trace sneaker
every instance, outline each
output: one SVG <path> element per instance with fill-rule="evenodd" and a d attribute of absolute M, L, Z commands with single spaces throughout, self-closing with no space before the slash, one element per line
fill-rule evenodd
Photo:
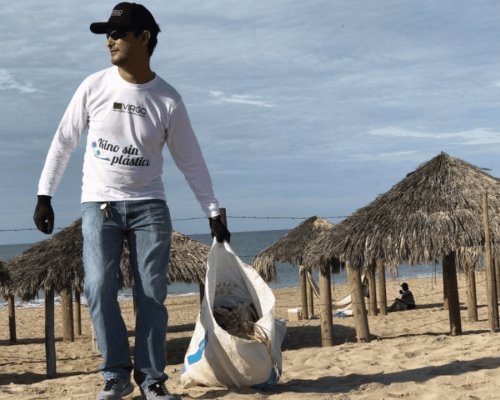
<path fill-rule="evenodd" d="M 121 400 L 123 395 L 125 396 L 133 392 L 134 388 L 133 384 L 129 380 L 115 379 L 109 379 L 104 382 L 104 387 L 98 395 L 97 400 Z"/>
<path fill-rule="evenodd" d="M 156 382 L 145 389 L 141 388 L 141 391 L 144 396 L 146 400 L 175 400 L 179 398 L 169 394 L 163 382 Z"/>

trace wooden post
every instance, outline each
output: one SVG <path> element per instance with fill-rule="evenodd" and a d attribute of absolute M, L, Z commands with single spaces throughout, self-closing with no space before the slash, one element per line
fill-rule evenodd
<path fill-rule="evenodd" d="M 457 280 L 455 258 L 455 252 L 452 252 L 443 258 L 443 280 L 448 282 L 447 287 L 448 291 L 447 295 L 448 301 L 448 307 L 450 326 L 450 332 L 451 336 L 461 335 L 462 331 L 459 301 Z"/>
<path fill-rule="evenodd" d="M 200 305 L 203 301 L 205 288 L 205 284 L 200 282 L 199 285 L 199 293 Z"/>
<path fill-rule="evenodd" d="M 500 255 L 499 257 L 498 255 L 494 257 L 495 275 L 496 288 L 497 302 L 500 298 Z"/>
<path fill-rule="evenodd" d="M 493 304 L 495 304 L 495 308 L 497 312 L 496 319 L 495 318 L 496 326 L 497 331 L 500 327 L 500 323 L 498 311 L 498 301 L 497 282 L 496 263 L 495 258 L 493 254 L 493 250 L 491 249 L 490 248 L 491 253 L 491 257 L 492 277 L 492 283 L 493 281 L 492 288 Z"/>
<path fill-rule="evenodd" d="M 443 274 L 443 306 L 444 310 L 448 310 L 449 308 L 449 304 L 448 293 L 449 291 L 448 286 L 448 282 L 445 278 L 444 280 L 444 271 Z M 444 264 L 443 267 L 444 269 Z"/>
<path fill-rule="evenodd" d="M 386 286 L 385 267 L 382 259 L 377 259 L 376 264 L 376 271 L 378 295 L 378 302 L 379 310 L 381 315 L 387 315 L 387 301 Z"/>
<path fill-rule="evenodd" d="M 467 300 L 468 320 L 472 322 L 474 321 L 478 321 L 477 301 L 475 273 L 474 268 L 470 265 L 466 265 L 466 290 Z"/>
<path fill-rule="evenodd" d="M 346 262 L 346 268 L 350 286 L 352 299 L 353 311 L 353 315 L 355 320 L 356 336 L 358 342 L 370 342 L 370 337 L 367 314 L 364 301 L 364 298 L 362 294 L 361 279 L 361 274 L 358 270 L 354 270 L 351 266 L 349 262 Z"/>
<path fill-rule="evenodd" d="M 485 239 L 485 249 L 484 260 L 486 273 L 487 291 L 487 299 L 490 328 L 490 332 L 495 332 L 498 328 L 498 306 L 496 300 L 496 294 L 494 274 L 494 268 L 492 264 L 490 234 L 488 206 L 488 197 L 486 193 L 483 196 L 483 220 Z"/>
<path fill-rule="evenodd" d="M 368 311 L 370 316 L 377 316 L 377 301 L 376 288 L 375 269 L 375 265 L 371 265 L 371 266 L 367 268 L 366 274 L 368 282 L 368 286 L 369 300 L 368 302 L 369 306 Z"/>
<path fill-rule="evenodd" d="M 47 378 L 52 379 L 56 377 L 56 355 L 55 342 L 54 311 L 54 292 L 52 289 L 48 290 L 46 288 L 45 293 L 45 340 L 46 358 L 46 362 Z"/>
<path fill-rule="evenodd" d="M 81 308 L 81 298 L 79 290 L 75 290 L 74 302 L 75 308 L 74 312 L 76 329 L 75 330 L 77 335 L 80 336 L 82 335 L 82 329 Z"/>
<path fill-rule="evenodd" d="M 319 282 L 320 292 L 320 307 L 321 329 L 321 335 L 322 347 L 333 346 L 333 334 L 332 327 L 333 323 L 332 308 L 331 283 L 331 269 L 329 265 L 320 270 Z"/>
<path fill-rule="evenodd" d="M 307 298 L 307 275 L 306 277 L 307 272 L 306 269 L 301 266 L 299 271 L 300 275 L 300 281 L 301 303 L 301 309 L 303 316 L 304 319 L 309 319 L 308 309 Z"/>
<path fill-rule="evenodd" d="M 13 295 L 9 295 L 7 301 L 8 299 L 8 310 L 9 330 L 9 334 L 10 342 L 13 343 L 17 342 L 16 326 L 15 313 L 15 298 Z"/>
<path fill-rule="evenodd" d="M 72 305 L 72 294 L 71 290 L 67 289 L 63 289 L 60 293 L 61 299 L 61 306 L 63 326 L 63 340 L 73 342 L 74 340 L 73 318 Z"/>
<path fill-rule="evenodd" d="M 314 317 L 314 298 L 313 287 L 311 282 L 312 276 L 311 272 L 308 268 L 306 271 L 306 277 L 307 277 L 306 281 L 307 293 L 306 291 L 307 298 L 308 314 L 311 319 Z"/>

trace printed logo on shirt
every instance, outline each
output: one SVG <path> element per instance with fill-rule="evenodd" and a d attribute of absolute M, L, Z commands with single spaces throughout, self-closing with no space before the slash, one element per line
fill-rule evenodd
<path fill-rule="evenodd" d="M 132 115 L 137 115 L 143 117 L 145 117 L 147 113 L 147 110 L 143 107 L 127 104 L 122 103 L 118 102 L 114 102 L 113 105 L 113 111 L 122 112 L 128 113 Z"/>
<path fill-rule="evenodd" d="M 137 167 L 150 167 L 150 160 L 141 156 L 139 149 L 133 145 L 129 145 L 122 148 L 118 144 L 114 144 L 105 139 L 100 138 L 96 141 L 93 141 L 91 144 L 95 157 L 101 160 L 106 161 L 112 166 L 116 164 Z"/>

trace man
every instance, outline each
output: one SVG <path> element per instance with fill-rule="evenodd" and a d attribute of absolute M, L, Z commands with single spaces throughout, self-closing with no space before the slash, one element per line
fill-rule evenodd
<path fill-rule="evenodd" d="M 209 221 L 212 234 L 220 242 L 231 238 L 220 218 L 218 204 L 213 193 L 211 180 L 181 97 L 173 88 L 150 69 L 150 62 L 160 30 L 152 14 L 141 4 L 123 2 L 115 6 L 108 21 L 90 24 L 90 30 L 97 34 L 106 34 L 112 67 L 93 74 L 84 80 L 75 93 L 54 136 L 40 179 L 34 221 L 39 230 L 48 234 L 52 232 L 54 220 L 51 198 L 61 178 L 71 153 L 77 145 L 83 132 L 87 130 L 87 142 L 84 159 L 82 191 L 82 227 L 84 242 L 85 293 L 103 362 L 101 368 L 105 383 L 97 399 L 120 399 L 134 390 L 129 377 L 134 369 L 134 379 L 147 399 L 174 399 L 165 388 L 165 348 L 167 324 L 167 313 L 164 303 L 166 296 L 166 279 L 172 227 L 161 178 L 163 165 L 162 147 L 166 143 L 178 168 L 182 171 Z M 129 352 L 127 333 L 117 301 L 118 284 L 117 279 L 124 236 L 128 240 L 135 284 L 134 291 L 137 305 L 134 367 Z"/>
<path fill-rule="evenodd" d="M 396 311 L 414 309 L 416 308 L 414 297 L 412 293 L 409 289 L 409 286 L 406 282 L 401 284 L 402 290 L 399 291 L 400 295 L 400 298 L 396 298 L 393 303 L 388 309 L 389 312 Z"/>

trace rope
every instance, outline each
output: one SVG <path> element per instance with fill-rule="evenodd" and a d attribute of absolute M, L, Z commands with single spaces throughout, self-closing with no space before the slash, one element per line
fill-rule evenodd
<path fill-rule="evenodd" d="M 319 287 L 317 283 L 314 280 L 310 271 L 302 266 L 300 266 L 299 271 L 299 273 L 305 273 L 308 281 L 312 288 L 314 293 L 318 299 L 320 298 Z"/>
<path fill-rule="evenodd" d="M 279 220 L 305 220 L 311 217 L 303 217 L 281 216 L 232 216 L 230 215 L 225 218 L 238 219 L 257 219 L 272 220 L 270 219 Z M 38 228 L 33 227 L 31 228 L 10 228 L 0 229 L 0 233 L 3 232 L 11 232 L 32 231 L 36 231 Z M 206 220 L 206 217 L 187 217 L 185 218 L 173 218 L 172 221 L 183 221 L 202 220 Z M 328 216 L 322 218 L 326 219 L 342 219 L 348 216 Z M 54 230 L 61 230 L 66 227 L 54 227 Z"/>

